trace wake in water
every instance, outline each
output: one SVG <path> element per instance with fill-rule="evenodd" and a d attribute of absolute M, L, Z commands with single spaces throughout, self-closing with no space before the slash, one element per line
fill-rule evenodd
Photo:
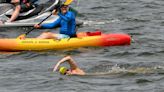
<path fill-rule="evenodd" d="M 116 65 L 108 64 L 102 64 L 104 65 L 99 65 L 92 68 L 88 70 L 88 74 L 86 75 L 99 75 L 97 76 L 102 75 L 108 75 L 123 74 L 127 75 L 131 74 L 129 75 L 134 74 L 132 75 L 139 74 L 163 74 L 164 72 L 163 73 L 164 69 L 164 65 L 158 64 L 160 65 L 153 65 L 149 64 L 143 65 L 138 64 L 134 65 L 126 64 L 121 65 L 115 64 Z"/>

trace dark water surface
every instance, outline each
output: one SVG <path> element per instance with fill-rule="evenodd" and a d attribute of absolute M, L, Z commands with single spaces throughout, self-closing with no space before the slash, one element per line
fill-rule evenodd
<path fill-rule="evenodd" d="M 81 31 L 93 31 L 96 29 L 102 29 L 106 33 L 116 33 L 120 32 L 129 34 L 133 36 L 134 42 L 129 46 L 123 46 L 99 48 L 82 48 L 71 51 L 59 51 L 37 52 L 32 52 L 28 51 L 15 53 L 5 54 L 0 54 L 0 92 L 164 92 L 164 30 L 164 1 L 162 0 L 80 0 L 80 4 L 76 7 L 83 15 L 81 18 L 85 20 L 85 25 L 78 30 Z M 79 67 L 90 73 L 106 73 L 106 75 L 88 76 L 63 76 L 52 72 L 52 67 L 57 63 L 55 62 L 62 58 L 69 53 L 76 61 Z M 15 37 L 19 35 L 17 34 L 24 33 L 27 29 L 22 29 L 11 29 L 1 30 L 0 35 L 2 37 Z M 40 31 L 33 31 L 30 35 L 36 36 L 42 32 Z"/>

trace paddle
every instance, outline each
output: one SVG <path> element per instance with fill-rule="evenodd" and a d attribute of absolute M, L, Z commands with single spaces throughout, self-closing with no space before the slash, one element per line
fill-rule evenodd
<path fill-rule="evenodd" d="M 66 0 L 64 3 L 64 5 L 68 5 L 72 3 L 74 1 L 72 0 Z"/>
<path fill-rule="evenodd" d="M 16 38 L 18 39 L 24 39 L 26 35 L 27 35 L 36 28 L 33 27 L 29 32 L 28 30 L 25 34 L 21 34 L 21 35 Z M 47 19 L 55 12 L 57 11 L 52 11 L 51 14 L 44 19 L 39 23 L 37 24 L 40 25 L 41 24 Z M 68 5 L 72 3 L 73 0 L 66 0 L 64 3 L 64 5 Z"/>
<path fill-rule="evenodd" d="M 60 5 L 60 0 L 55 0 L 55 1 L 52 5 L 42 12 L 40 14 L 44 13 L 48 11 L 50 11 L 55 8 L 55 6 L 59 3 Z"/>

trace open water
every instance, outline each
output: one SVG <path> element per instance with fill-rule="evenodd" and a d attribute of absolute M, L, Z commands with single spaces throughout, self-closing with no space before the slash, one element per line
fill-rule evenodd
<path fill-rule="evenodd" d="M 93 31 L 96 29 L 101 29 L 105 33 L 126 33 L 132 36 L 134 40 L 130 46 L 123 46 L 96 48 L 81 48 L 69 51 L 64 50 L 60 51 L 56 51 L 38 52 L 27 51 L 15 53 L 7 53 L 9 54 L 1 53 L 0 56 L 0 92 L 164 92 L 164 0 L 79 0 L 78 6 L 76 7 L 82 15 L 80 18 L 84 20 L 85 24 L 84 26 L 79 28 L 79 32 L 84 31 Z M 71 55 L 76 61 L 79 66 L 87 72 L 92 73 L 106 73 L 106 75 L 86 76 L 63 76 L 58 73 L 53 73 L 52 70 L 53 67 L 58 61 L 66 55 Z M 21 28 L 15 28 L 11 29 L 0 29 L 0 37 L 16 37 L 20 34 L 31 29 Z M 42 31 L 33 31 L 29 36 L 35 36 L 39 35 Z"/>

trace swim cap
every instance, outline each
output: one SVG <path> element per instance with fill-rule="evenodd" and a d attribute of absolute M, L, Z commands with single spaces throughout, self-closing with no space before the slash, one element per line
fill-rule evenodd
<path fill-rule="evenodd" d="M 65 67 L 60 67 L 59 71 L 61 75 L 62 74 L 65 75 L 67 70 L 67 68 Z"/>

